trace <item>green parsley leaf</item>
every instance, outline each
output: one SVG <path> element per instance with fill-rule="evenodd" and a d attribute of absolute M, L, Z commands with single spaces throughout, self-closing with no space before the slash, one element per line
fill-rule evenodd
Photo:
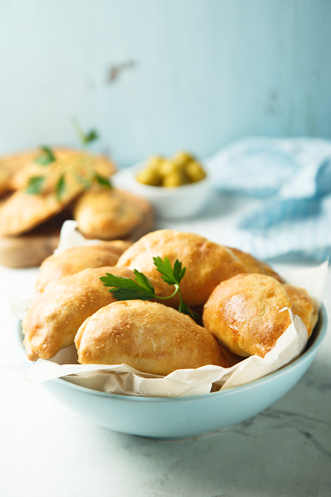
<path fill-rule="evenodd" d="M 92 129 L 92 130 L 85 134 L 84 137 L 84 143 L 91 143 L 91 142 L 96 140 L 99 139 L 99 135 L 97 131 Z"/>
<path fill-rule="evenodd" d="M 152 284 L 148 278 L 142 273 L 135 269 L 134 268 L 134 273 L 136 277 L 135 280 L 138 284 L 148 292 L 154 295 L 155 297 L 155 290 Z"/>
<path fill-rule="evenodd" d="M 199 320 L 199 315 L 193 311 L 183 302 L 179 284 L 186 272 L 186 268 L 182 268 L 182 263 L 176 259 L 173 269 L 169 260 L 166 256 L 163 261 L 159 256 L 153 258 L 155 266 L 160 273 L 163 280 L 170 285 L 175 285 L 175 289 L 171 296 L 164 297 L 156 295 L 155 290 L 150 280 L 142 273 L 135 269 L 134 272 L 135 276 L 135 280 L 106 273 L 106 276 L 100 278 L 104 285 L 111 288 L 109 290 L 117 300 L 131 300 L 135 299 L 144 300 L 149 300 L 155 298 L 166 300 L 178 293 L 180 299 L 179 312 L 186 314 L 195 320 Z"/>
<path fill-rule="evenodd" d="M 95 173 L 95 180 L 102 186 L 106 188 L 112 189 L 113 187 L 111 182 L 109 179 L 99 175 L 100 174 Z"/>
<path fill-rule="evenodd" d="M 181 300 L 178 311 L 189 316 L 196 321 L 199 319 L 199 315 L 187 306 L 187 304 Z"/>
<path fill-rule="evenodd" d="M 81 185 L 86 189 L 87 189 L 91 186 L 91 182 L 88 178 L 81 176 L 83 175 L 77 174 L 76 173 L 76 178 Z"/>
<path fill-rule="evenodd" d="M 34 160 L 35 163 L 41 165 L 46 166 L 53 162 L 57 161 L 56 160 L 55 154 L 51 148 L 46 146 L 41 146 L 40 149 L 42 153 Z"/>
<path fill-rule="evenodd" d="M 28 179 L 28 181 L 26 191 L 27 194 L 37 194 L 41 192 L 45 180 L 45 176 L 33 176 Z"/>
<path fill-rule="evenodd" d="M 56 188 L 56 195 L 58 200 L 60 200 L 66 188 L 65 178 L 65 174 L 62 174 L 57 183 Z"/>
<path fill-rule="evenodd" d="M 154 264 L 159 272 L 161 273 L 161 278 L 167 283 L 171 285 L 179 284 L 181 280 L 185 273 L 186 269 L 182 270 L 182 264 L 176 259 L 174 266 L 174 270 L 171 266 L 169 259 L 166 256 L 163 261 L 158 255 L 157 257 L 153 257 Z"/>
<path fill-rule="evenodd" d="M 139 272 L 140 271 L 135 270 L 135 274 L 136 276 L 135 280 L 107 273 L 105 277 L 100 277 L 100 279 L 106 287 L 111 287 L 109 291 L 118 300 L 130 300 L 134 299 L 145 300 L 149 300 L 156 297 L 154 288 L 146 276 Z"/>
<path fill-rule="evenodd" d="M 173 270 L 174 276 L 179 285 L 186 272 L 186 267 L 182 268 L 182 262 L 179 262 L 178 259 L 176 259 Z"/>
<path fill-rule="evenodd" d="M 73 122 L 76 132 L 83 145 L 86 145 L 98 139 L 99 139 L 99 135 L 97 131 L 93 129 L 86 133 L 85 134 L 81 127 L 76 118 L 75 120 L 74 118 Z"/>

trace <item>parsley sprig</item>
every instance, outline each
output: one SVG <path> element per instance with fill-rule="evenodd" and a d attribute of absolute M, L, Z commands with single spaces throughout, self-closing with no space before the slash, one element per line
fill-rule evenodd
<path fill-rule="evenodd" d="M 34 163 L 44 166 L 46 166 L 56 161 L 56 158 L 54 152 L 50 147 L 46 146 L 42 145 L 44 146 L 40 146 L 40 148 L 41 154 L 37 156 L 35 160 L 34 159 Z"/>
<path fill-rule="evenodd" d="M 89 130 L 91 131 L 85 132 L 83 131 L 77 119 L 73 119 L 73 124 L 75 128 L 77 134 L 83 146 L 87 146 L 88 145 L 92 142 L 98 140 L 100 136 L 99 135 L 98 131 L 94 129 Z"/>
<path fill-rule="evenodd" d="M 175 287 L 174 292 L 169 296 L 164 297 L 156 295 L 155 290 L 150 280 L 142 273 L 134 269 L 135 279 L 126 278 L 108 273 L 104 277 L 100 277 L 100 279 L 106 287 L 110 287 L 109 292 L 118 300 L 131 300 L 135 299 L 144 300 L 149 300 L 155 298 L 165 300 L 173 297 L 178 293 L 180 300 L 178 311 L 189 316 L 195 320 L 199 318 L 198 314 L 191 310 L 187 304 L 183 301 L 180 289 L 180 283 L 186 272 L 186 267 L 182 268 L 182 264 L 177 258 L 173 267 L 166 256 L 163 261 L 160 256 L 153 257 L 154 264 L 159 272 L 164 282 Z"/>
<path fill-rule="evenodd" d="M 86 160 L 85 165 L 79 164 L 78 167 L 71 168 L 71 173 L 66 170 L 66 166 L 62 167 L 60 162 L 57 164 L 60 175 L 55 185 L 55 190 L 56 198 L 60 201 L 67 187 L 68 174 L 73 174 L 76 180 L 83 186 L 84 190 L 89 189 L 94 182 L 100 185 L 104 188 L 112 189 L 113 187 L 111 181 L 106 177 L 102 176 L 95 171 L 90 160 Z M 41 194 L 44 192 L 47 178 L 46 176 L 39 175 L 30 177 L 27 182 L 26 193 L 35 195 L 36 194 Z M 87 132 L 84 132 L 76 119 L 74 119 L 73 122 L 77 133 L 84 148 L 94 141 L 99 139 L 99 133 L 94 129 Z M 47 166 L 57 161 L 54 151 L 48 146 L 40 146 L 41 153 L 34 161 L 37 165 Z"/>
<path fill-rule="evenodd" d="M 39 193 L 42 189 L 44 185 L 45 180 L 45 176 L 33 176 L 28 179 L 28 181 L 26 189 L 26 193 L 31 194 L 35 194 Z"/>
<path fill-rule="evenodd" d="M 86 190 L 92 186 L 92 183 L 97 183 L 104 188 L 112 189 L 113 187 L 111 181 L 107 178 L 97 173 L 92 165 L 91 161 L 87 159 L 83 162 L 79 159 L 76 165 L 69 164 L 69 171 L 67 166 L 62 166 L 58 163 L 58 167 L 60 175 L 55 186 L 55 193 L 58 200 L 60 201 L 67 187 L 66 175 L 72 174 L 77 181 L 83 186 L 84 190 Z M 46 182 L 46 176 L 39 175 L 37 176 L 33 176 L 28 179 L 27 186 L 25 191 L 29 194 L 42 194 L 44 190 Z"/>

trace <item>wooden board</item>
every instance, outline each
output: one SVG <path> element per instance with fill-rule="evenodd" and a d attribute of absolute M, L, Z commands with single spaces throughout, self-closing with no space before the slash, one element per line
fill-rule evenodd
<path fill-rule="evenodd" d="M 0 237 L 0 264 L 12 268 L 26 268 L 39 266 L 44 259 L 52 254 L 57 247 L 59 242 L 60 231 L 64 221 L 72 218 L 71 211 L 65 211 L 31 231 L 22 235 L 14 237 Z M 123 239 L 134 242 L 154 229 L 154 215 L 152 207 L 148 202 L 129 193 L 120 191 L 126 196 L 135 201 L 139 207 L 143 212 L 143 221 L 130 233 Z"/>

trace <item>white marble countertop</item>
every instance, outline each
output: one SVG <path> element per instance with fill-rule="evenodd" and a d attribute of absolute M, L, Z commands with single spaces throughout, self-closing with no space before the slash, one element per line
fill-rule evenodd
<path fill-rule="evenodd" d="M 163 497 L 171 495 L 178 497 L 294 497 L 330 497 L 331 490 L 331 334 L 328 334 L 312 366 L 299 382 L 287 395 L 261 414 L 243 423 L 226 428 L 215 434 L 201 438 L 182 441 L 160 441 L 121 434 L 96 426 L 63 407 L 40 386 L 27 383 L 18 372 L 23 366 L 13 338 L 14 319 L 11 314 L 7 300 L 9 294 L 13 293 L 24 296 L 32 290 L 37 269 L 16 270 L 0 267 L 0 371 L 1 375 L 0 404 L 0 493 L 1 497 L 89 497 L 93 495 L 100 497 Z M 241 210 L 238 206 L 210 219 L 195 220 L 185 223 L 186 231 L 197 231 L 206 236 L 221 228 L 225 238 L 236 215 Z M 329 271 L 323 300 L 330 315 L 331 309 L 331 271 Z M 177 223 L 158 222 L 158 227 L 178 227 Z"/>

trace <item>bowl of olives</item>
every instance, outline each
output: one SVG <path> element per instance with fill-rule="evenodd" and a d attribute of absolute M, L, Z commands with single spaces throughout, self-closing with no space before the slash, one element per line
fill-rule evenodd
<path fill-rule="evenodd" d="M 191 217 L 199 213 L 205 206 L 209 200 L 213 182 L 211 176 L 197 160 L 194 156 L 185 152 L 179 152 L 171 158 L 166 158 L 159 156 L 153 156 L 143 162 L 138 163 L 127 171 L 126 186 L 130 190 L 146 199 L 153 205 L 156 215 L 163 218 L 174 219 Z"/>

